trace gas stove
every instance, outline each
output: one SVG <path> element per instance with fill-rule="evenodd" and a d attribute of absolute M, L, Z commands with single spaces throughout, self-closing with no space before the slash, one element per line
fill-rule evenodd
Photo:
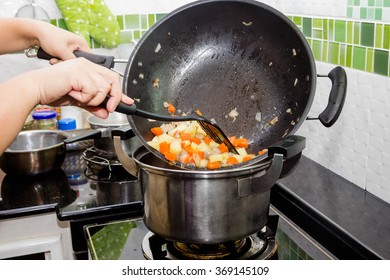
<path fill-rule="evenodd" d="M 0 217 L 5 218 L 17 216 L 30 215 L 44 211 L 55 211 L 59 221 L 70 221 L 72 240 L 72 248 L 77 259 L 189 259 L 330 259 L 335 257 L 302 231 L 275 208 L 271 204 L 269 217 L 267 225 L 256 233 L 238 240 L 208 245 L 166 240 L 150 231 L 143 222 L 143 207 L 141 187 L 137 178 L 131 176 L 115 161 L 107 161 L 96 156 L 91 148 L 83 150 L 68 151 L 62 169 L 38 176 L 21 177 L 17 178 L 6 175 L 1 181 L 1 192 Z M 104 248 L 117 238 L 117 234 L 122 232 L 111 228 L 119 228 L 124 231 L 114 252 L 105 252 Z"/>

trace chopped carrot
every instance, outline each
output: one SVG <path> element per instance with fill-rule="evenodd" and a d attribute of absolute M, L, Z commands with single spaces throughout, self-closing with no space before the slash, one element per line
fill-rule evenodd
<path fill-rule="evenodd" d="M 201 151 L 196 152 L 198 153 L 200 159 L 204 159 L 204 153 L 205 152 Z"/>
<path fill-rule="evenodd" d="M 170 144 L 166 142 L 163 142 L 159 144 L 159 149 L 162 154 L 166 154 L 165 153 L 170 151 Z"/>
<path fill-rule="evenodd" d="M 168 112 L 172 114 L 174 114 L 176 112 L 176 108 L 170 103 L 168 103 Z"/>
<path fill-rule="evenodd" d="M 152 129 L 151 127 L 151 131 L 154 135 L 158 136 L 164 133 L 163 132 L 163 131 L 161 127 L 153 127 Z"/>
<path fill-rule="evenodd" d="M 202 116 L 202 114 L 200 110 L 198 108 L 195 112 L 197 115 Z"/>
<path fill-rule="evenodd" d="M 262 155 L 266 153 L 267 151 L 267 149 L 264 149 L 260 151 L 259 150 L 258 155 Z"/>
<path fill-rule="evenodd" d="M 244 157 L 243 158 L 243 162 L 245 162 L 251 160 L 254 156 L 255 155 L 251 154 L 249 155 L 248 155 Z"/>
<path fill-rule="evenodd" d="M 176 155 L 168 151 L 164 153 L 163 153 L 166 159 L 170 161 L 175 161 L 176 159 Z"/>
<path fill-rule="evenodd" d="M 227 147 L 224 143 L 220 143 L 222 144 L 218 145 L 218 149 L 219 149 L 221 153 L 224 153 L 229 151 Z"/>
<path fill-rule="evenodd" d="M 230 164 L 238 164 L 239 163 L 237 159 L 238 158 L 236 158 L 232 156 L 232 157 L 227 158 L 227 163 Z"/>
<path fill-rule="evenodd" d="M 209 145 L 212 140 L 210 137 L 206 136 L 203 138 L 203 139 L 206 144 Z"/>
<path fill-rule="evenodd" d="M 236 147 L 247 148 L 248 146 L 248 140 L 245 138 L 239 138 L 235 140 L 233 140 L 232 144 Z"/>
<path fill-rule="evenodd" d="M 196 137 L 192 138 L 191 137 L 190 141 L 195 143 L 199 145 L 201 143 L 201 139 Z"/>
<path fill-rule="evenodd" d="M 180 137 L 182 141 L 187 140 L 191 140 L 191 135 L 192 134 L 188 133 L 181 132 L 180 135 Z"/>
<path fill-rule="evenodd" d="M 230 136 L 232 137 L 228 137 L 229 141 L 232 143 L 238 138 L 235 136 Z"/>
<path fill-rule="evenodd" d="M 194 151 L 191 146 L 192 145 L 188 145 L 183 148 L 188 154 L 192 154 Z"/>
<path fill-rule="evenodd" d="M 211 170 L 218 169 L 219 167 L 219 162 L 210 162 L 210 160 L 207 164 L 207 168 Z"/>

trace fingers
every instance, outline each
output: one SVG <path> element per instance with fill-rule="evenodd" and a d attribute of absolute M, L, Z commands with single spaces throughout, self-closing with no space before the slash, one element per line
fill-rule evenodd
<path fill-rule="evenodd" d="M 124 100 L 125 103 L 132 104 L 133 100 L 122 93 L 120 79 L 118 74 L 108 69 L 88 61 L 83 58 L 78 58 L 79 62 L 84 66 L 77 68 L 81 71 L 84 71 L 86 75 L 83 79 L 78 80 L 77 86 L 72 88 L 74 89 L 68 94 L 76 99 L 82 106 L 99 106 L 103 101 L 107 95 L 110 96 L 105 109 L 109 112 L 113 112 L 118 105 L 120 101 Z"/>

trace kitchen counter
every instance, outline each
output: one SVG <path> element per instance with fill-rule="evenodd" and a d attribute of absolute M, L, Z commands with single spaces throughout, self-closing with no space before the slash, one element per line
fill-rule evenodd
<path fill-rule="evenodd" d="M 301 160 L 294 171 L 288 176 L 278 181 L 277 185 L 272 190 L 271 203 L 291 219 L 304 230 L 311 235 L 325 247 L 341 259 L 390 259 L 390 205 L 384 201 L 374 196 L 322 166 L 306 157 L 302 156 Z"/>

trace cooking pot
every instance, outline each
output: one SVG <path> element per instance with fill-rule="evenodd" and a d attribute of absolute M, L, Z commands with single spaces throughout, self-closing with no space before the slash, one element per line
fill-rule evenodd
<path fill-rule="evenodd" d="M 309 44 L 299 28 L 287 17 L 275 9 L 257 1 L 249 0 L 208 0 L 192 2 L 181 7 L 162 18 L 143 35 L 129 58 L 124 75 L 123 86 L 124 92 L 136 101 L 137 108 L 157 114 L 168 114 L 166 105 L 169 101 L 181 113 L 188 113 L 199 109 L 207 119 L 214 119 L 227 136 L 243 136 L 249 140 L 248 152 L 254 154 L 290 135 L 294 134 L 306 119 L 313 101 L 317 79 L 315 63 Z M 335 123 L 339 116 L 345 101 L 347 82 L 345 70 L 336 66 L 328 75 L 332 82 L 329 101 L 325 109 L 317 118 L 328 128 Z M 163 123 L 135 116 L 128 116 L 128 121 L 142 144 L 157 156 L 164 160 L 164 156 L 146 143 L 154 137 L 150 129 Z M 115 62 L 114 57 L 100 56 L 77 51 L 76 56 L 83 56 L 101 65 L 112 68 Z M 256 157 L 244 164 L 249 165 L 261 160 L 268 155 Z M 41 54 L 40 58 L 51 58 Z"/>
<path fill-rule="evenodd" d="M 132 157 L 127 156 L 121 148 L 120 130 L 113 131 L 115 148 L 123 167 L 131 174 L 139 177 L 143 193 L 144 205 L 144 223 L 153 232 L 167 239 L 185 242 L 207 244 L 212 244 L 239 239 L 257 232 L 267 223 L 271 188 L 283 174 L 288 174 L 288 170 L 283 170 L 284 165 L 293 168 L 288 164 L 282 164 L 300 156 L 305 146 L 305 138 L 295 135 L 287 137 L 279 144 L 270 146 L 267 159 L 254 165 L 225 170 L 208 171 L 196 170 L 183 170 L 160 159 L 142 146 L 134 151 Z"/>
<path fill-rule="evenodd" d="M 51 171 L 60 168 L 65 158 L 66 147 L 64 143 L 68 136 L 65 132 L 54 130 L 29 130 L 20 132 L 12 143 L 3 153 L 0 157 L 0 168 L 7 174 L 34 175 Z"/>

